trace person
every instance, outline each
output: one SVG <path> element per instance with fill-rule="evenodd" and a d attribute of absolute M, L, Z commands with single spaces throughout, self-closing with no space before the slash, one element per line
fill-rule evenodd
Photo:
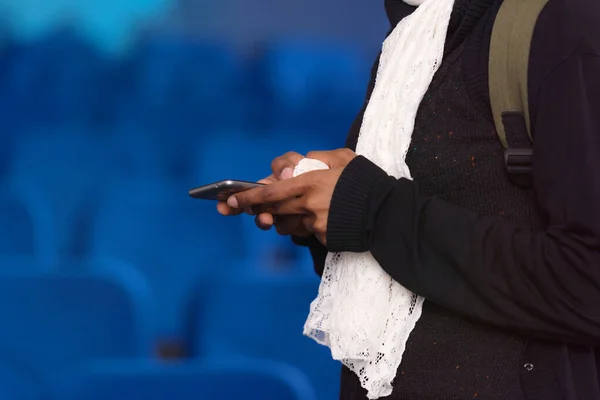
<path fill-rule="evenodd" d="M 318 273 L 322 273 L 327 252 L 369 252 L 395 281 L 426 299 L 421 316 L 407 343 L 389 399 L 505 399 L 509 400 L 600 399 L 600 177 L 600 2 L 589 0 L 549 0 L 537 22 L 531 46 L 528 90 L 534 153 L 531 191 L 518 187 L 507 178 L 501 146 L 496 135 L 491 110 L 488 84 L 488 60 L 491 31 L 502 0 L 456 0 L 452 10 L 441 64 L 419 106 L 407 160 L 413 179 L 394 178 L 364 156 L 354 154 L 363 118 L 375 85 L 379 58 L 374 64 L 365 102 L 349 132 L 344 149 L 306 154 L 327 164 L 331 169 L 311 172 L 292 178 L 291 173 L 303 155 L 288 153 L 274 160 L 267 186 L 235 195 L 217 207 L 222 215 L 234 215 L 255 206 L 258 224 L 265 229 L 274 226 L 280 234 L 291 235 L 295 243 L 309 247 Z M 340 399 L 366 399 L 366 393 L 355 374 L 342 368 Z M 385 0 L 386 11 L 392 28 L 416 9 L 400 0 Z"/>

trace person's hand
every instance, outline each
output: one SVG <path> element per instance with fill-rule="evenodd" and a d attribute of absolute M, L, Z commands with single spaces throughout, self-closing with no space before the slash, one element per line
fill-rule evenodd
<path fill-rule="evenodd" d="M 261 212 L 259 206 L 257 209 L 258 214 L 255 219 L 256 225 L 263 230 L 269 230 L 274 226 L 277 232 L 281 235 L 290 235 L 298 237 L 307 237 L 313 234 L 306 226 L 305 216 L 301 215 L 279 215 L 275 216 L 268 212 Z M 294 169 L 303 157 L 301 154 L 290 152 L 273 160 L 271 167 L 273 172 L 271 176 L 260 182 L 271 183 L 292 178 Z M 319 151 L 309 152 L 305 158 L 317 159 L 325 163 L 331 168 L 338 166 L 345 166 L 357 155 L 349 149 L 339 149 L 331 151 Z"/>
<path fill-rule="evenodd" d="M 292 235 L 300 237 L 307 237 L 312 234 L 303 225 L 301 215 L 292 215 L 280 216 L 276 218 L 272 214 L 266 213 L 259 213 L 255 218 L 255 222 L 258 228 L 262 230 L 269 230 L 274 226 L 279 234 L 284 235 Z M 272 174 L 266 178 L 259 181 L 259 183 L 270 184 L 278 181 L 292 178 L 294 169 L 300 160 L 304 158 L 301 154 L 294 152 L 289 152 L 274 159 L 271 164 Z M 244 212 L 251 215 L 255 214 L 251 207 L 244 209 L 235 209 L 231 207 L 225 202 L 218 202 L 217 209 L 220 214 L 227 216 L 238 215 Z"/>
<path fill-rule="evenodd" d="M 266 186 L 253 189 L 233 195 L 228 200 L 228 205 L 233 208 L 240 209 L 247 207 L 258 207 L 262 213 L 267 213 L 278 218 L 282 216 L 300 216 L 302 224 L 307 231 L 316 235 L 322 243 L 326 244 L 327 225 L 330 205 L 334 189 L 344 168 L 333 168 L 333 169 L 308 172 L 295 178 L 276 182 Z"/>
<path fill-rule="evenodd" d="M 289 152 L 274 159 L 271 164 L 272 174 L 269 176 L 257 182 L 259 183 L 268 184 L 281 180 L 292 178 L 294 169 L 300 160 L 304 158 L 301 154 L 294 152 Z M 221 215 L 228 216 L 238 215 L 244 212 L 244 211 L 249 214 L 254 214 L 251 209 L 235 209 L 228 206 L 226 202 L 219 202 L 217 205 L 217 210 Z M 259 218 L 257 220 L 257 225 L 262 229 L 273 224 L 272 217 L 265 217 L 264 223 L 261 227 Z"/>
<path fill-rule="evenodd" d="M 274 182 L 267 186 L 250 190 L 231 196 L 227 202 L 230 207 L 238 210 L 251 207 L 261 210 L 261 215 L 266 214 L 280 218 L 293 216 L 295 221 L 299 218 L 306 231 L 315 234 L 325 245 L 329 208 L 334 189 L 345 166 L 357 155 L 346 148 L 327 152 L 314 152 L 307 154 L 307 158 L 317 159 L 327 164 L 331 169 L 308 172 L 295 178 Z"/>

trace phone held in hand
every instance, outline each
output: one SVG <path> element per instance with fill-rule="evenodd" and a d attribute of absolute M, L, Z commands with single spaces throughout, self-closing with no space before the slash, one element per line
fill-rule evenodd
<path fill-rule="evenodd" d="M 234 194 L 265 185 L 260 183 L 237 180 L 225 180 L 202 186 L 189 190 L 189 196 L 196 199 L 219 201 L 226 201 L 228 197 Z"/>

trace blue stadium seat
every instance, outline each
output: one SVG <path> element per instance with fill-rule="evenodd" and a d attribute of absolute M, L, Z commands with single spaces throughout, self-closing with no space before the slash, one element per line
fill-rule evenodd
<path fill-rule="evenodd" d="M 371 62 L 357 49 L 337 44 L 298 40 L 272 42 L 265 52 L 265 58 L 263 62 L 267 84 L 273 95 L 275 109 L 271 110 L 275 127 L 316 127 L 329 130 L 331 134 L 345 133 L 363 101 L 368 80 Z"/>
<path fill-rule="evenodd" d="M 57 247 L 55 239 L 55 227 L 50 204 L 36 188 L 25 181 L 7 180 L 2 185 L 0 192 L 0 255 L 26 255 L 33 256 L 40 265 L 49 266 L 55 262 L 57 253 Z"/>
<path fill-rule="evenodd" d="M 232 260 L 240 257 L 242 248 L 238 242 L 240 228 L 238 219 L 229 219 L 219 216 L 213 203 L 191 199 L 187 193 L 188 188 L 159 181 L 136 181 L 116 188 L 108 197 L 96 217 L 92 237 L 92 254 L 98 257 L 106 256 L 120 258 L 136 266 L 152 286 L 158 308 L 157 319 L 161 335 L 171 336 L 179 333 L 185 297 L 197 279 L 227 271 Z"/>
<path fill-rule="evenodd" d="M 223 45 L 216 43 L 209 43 L 188 37 L 164 35 L 160 37 L 151 36 L 141 42 L 132 57 L 133 67 L 135 71 L 134 88 L 138 100 L 148 113 L 143 117 L 154 120 L 164 132 L 165 138 L 171 140 L 174 134 L 179 135 L 185 133 L 196 134 L 203 129 L 223 125 L 239 124 L 244 109 L 236 96 L 241 77 L 242 64 L 234 52 Z"/>
<path fill-rule="evenodd" d="M 123 123 L 107 132 L 109 141 L 110 150 L 115 156 L 114 163 L 118 162 L 119 169 L 129 177 L 136 179 L 169 179 L 168 160 L 161 142 L 158 138 L 143 126 L 142 121 Z"/>
<path fill-rule="evenodd" d="M 61 255 L 70 255 L 80 251 L 76 245 L 76 240 L 80 240 L 81 232 L 77 232 L 78 226 L 84 223 L 105 192 L 116 183 L 128 177 L 119 160 L 116 147 L 112 144 L 109 138 L 92 135 L 85 131 L 75 130 L 49 130 L 43 133 L 38 131 L 28 132 L 19 138 L 15 151 L 11 172 L 14 179 L 27 181 L 34 185 L 38 195 L 46 197 L 50 203 L 56 224 L 56 234 L 58 250 Z"/>
<path fill-rule="evenodd" d="M 306 337 L 302 334 L 304 323 L 309 312 L 310 303 L 317 297 L 319 281 L 316 277 L 292 277 L 288 276 L 268 277 L 247 274 L 211 282 L 206 284 L 203 290 L 198 290 L 195 301 L 190 310 L 195 316 L 191 348 L 196 356 L 237 356 L 241 355 L 274 359 L 290 363 L 303 371 L 310 379 L 322 400 L 338 398 L 340 365 L 332 359 L 329 350 Z"/>
<path fill-rule="evenodd" d="M 0 399 L 5 400 L 45 400 L 49 394 L 49 388 L 40 381 L 36 375 L 15 363 L 5 360 L 0 355 Z"/>
<path fill-rule="evenodd" d="M 59 271 L 47 272 L 31 269 L 3 267 L 0 272 L 0 357 L 15 360 L 26 369 L 48 383 L 65 368 L 76 362 L 87 359 L 124 357 L 149 357 L 152 353 L 153 330 L 149 319 L 152 312 L 148 287 L 132 269 L 123 264 L 99 265 L 92 263 L 86 265 L 76 264 L 64 264 Z"/>
<path fill-rule="evenodd" d="M 192 155 L 193 144 L 199 136 L 203 136 L 211 129 L 224 126 L 238 128 L 244 124 L 247 100 L 239 96 L 239 88 L 242 76 L 242 63 L 234 52 L 221 44 L 206 42 L 188 37 L 163 35 L 162 37 L 150 37 L 141 42 L 132 56 L 131 67 L 133 73 L 131 77 L 132 91 L 130 101 L 139 114 L 138 120 L 142 120 L 149 133 L 159 141 L 160 153 L 156 157 L 165 161 L 172 176 L 176 179 L 188 178 L 189 167 L 186 163 Z"/>
<path fill-rule="evenodd" d="M 236 399 L 251 400 L 316 400 L 314 392 L 304 375 L 294 368 L 284 364 L 263 360 L 226 360 L 220 359 L 193 363 L 165 365 L 145 361 L 133 362 L 122 362 L 118 361 L 86 364 L 80 366 L 57 384 L 55 400 L 130 400 L 134 399 L 155 400 L 222 400 Z"/>
<path fill-rule="evenodd" d="M 315 100 L 315 94 L 324 93 L 330 97 L 321 100 L 331 100 L 335 102 L 329 106 L 342 105 L 349 100 L 345 95 L 360 96 L 364 94 L 366 76 L 363 74 L 368 71 L 368 64 L 357 49 L 313 41 L 289 40 L 271 43 L 265 54 L 267 61 L 266 65 L 272 88 L 278 97 L 292 107 L 300 106 Z"/>
<path fill-rule="evenodd" d="M 240 60 L 233 51 L 220 43 L 202 41 L 191 37 L 173 35 L 147 36 L 136 49 L 133 57 L 139 63 L 140 83 L 147 84 L 142 90 L 147 90 L 147 94 L 153 95 L 150 101 L 160 101 L 160 95 L 177 94 L 177 90 L 191 90 L 190 94 L 198 95 L 207 100 L 213 99 L 225 95 L 230 95 L 239 83 L 236 79 L 240 78 L 241 68 Z M 191 83 L 198 86 L 186 88 L 176 85 L 185 82 Z M 174 77 L 172 73 L 180 73 Z"/>
<path fill-rule="evenodd" d="M 5 400 L 46 400 L 52 394 L 50 386 L 46 385 L 35 372 L 13 360 L 6 359 L 0 354 L 0 399 Z"/>
<path fill-rule="evenodd" d="M 95 101 L 98 94 L 95 84 L 104 66 L 100 57 L 88 43 L 81 39 L 74 30 L 60 29 L 25 46 L 17 53 L 6 72 L 7 94 L 13 101 L 17 113 L 28 125 L 43 126 L 54 126 L 84 122 L 89 117 L 90 105 Z"/>

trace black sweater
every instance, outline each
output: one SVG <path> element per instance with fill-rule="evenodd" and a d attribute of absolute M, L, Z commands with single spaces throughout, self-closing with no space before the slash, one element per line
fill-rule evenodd
<path fill-rule="evenodd" d="M 494 132 L 490 108 L 487 71 L 491 28 L 501 0 L 457 0 L 449 29 L 445 58 L 418 113 L 411 151 L 406 159 L 415 180 L 395 179 L 361 156 L 353 160 L 344 171 L 334 192 L 329 215 L 327 239 L 328 251 L 370 251 L 385 271 L 404 286 L 427 299 L 423 315 L 409 342 L 395 385 L 394 398 L 439 399 L 441 388 L 447 387 L 444 398 L 553 399 L 600 399 L 600 357 L 596 357 L 596 346 L 600 345 L 600 2 L 596 0 L 551 0 L 538 21 L 532 44 L 529 77 L 529 93 L 532 130 L 535 137 L 533 181 L 535 198 L 530 208 L 529 194 L 510 185 L 504 174 L 501 146 Z M 392 27 L 413 10 L 400 0 L 388 0 L 385 5 Z M 346 398 L 365 398 L 347 373 L 341 382 Z M 310 246 L 318 269 L 322 268 L 326 249 L 313 240 Z M 362 119 L 361 111 L 348 135 L 347 146 L 354 149 Z M 366 100 L 372 91 L 376 62 Z M 445 341 L 448 348 L 440 351 L 436 346 Z M 437 367 L 444 364 L 456 364 L 456 368 Z M 438 332 L 449 328 L 448 337 Z M 473 345 L 464 348 L 464 340 Z"/>

